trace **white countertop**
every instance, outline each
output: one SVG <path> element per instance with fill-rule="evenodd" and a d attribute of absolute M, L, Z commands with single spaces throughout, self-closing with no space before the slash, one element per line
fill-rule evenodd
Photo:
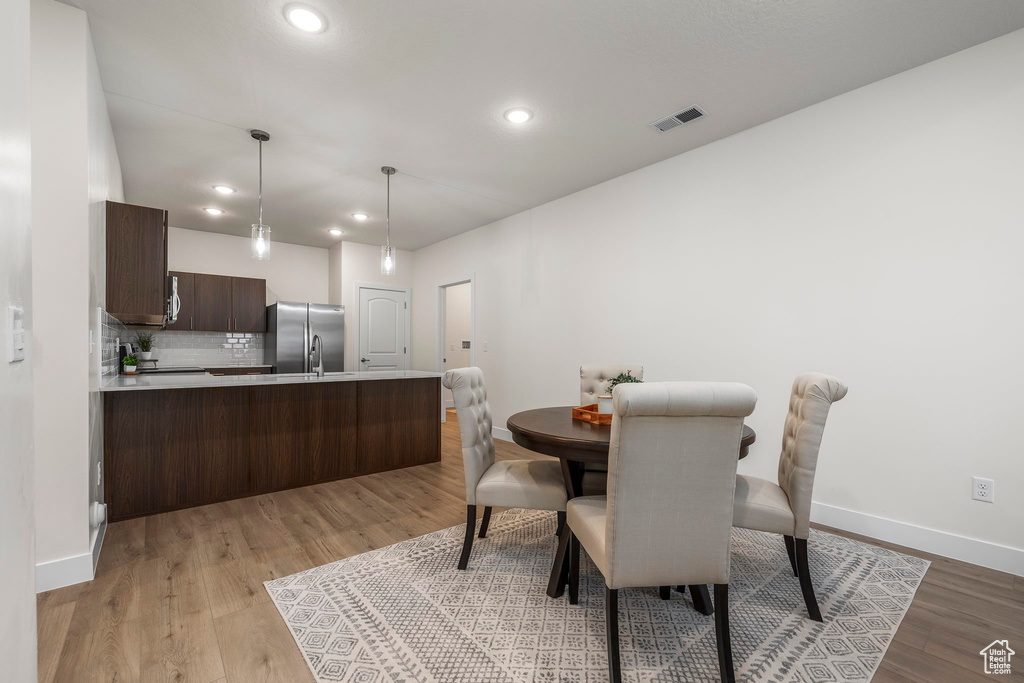
<path fill-rule="evenodd" d="M 264 385 L 303 384 L 332 382 L 373 381 L 396 379 L 439 378 L 443 373 L 420 371 L 357 371 L 359 372 L 328 373 L 322 378 L 310 373 L 213 376 L 209 374 L 117 375 L 109 380 L 100 387 L 100 392 L 221 387 L 230 387 Z"/>

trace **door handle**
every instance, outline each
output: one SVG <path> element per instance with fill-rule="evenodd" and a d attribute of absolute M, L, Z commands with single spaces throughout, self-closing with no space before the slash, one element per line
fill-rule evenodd
<path fill-rule="evenodd" d="M 366 363 L 370 362 L 368 358 L 361 358 L 359 362 Z"/>

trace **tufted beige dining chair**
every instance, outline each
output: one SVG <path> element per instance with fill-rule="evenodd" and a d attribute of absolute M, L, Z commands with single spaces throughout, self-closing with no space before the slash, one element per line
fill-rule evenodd
<path fill-rule="evenodd" d="M 847 394 L 848 387 L 837 378 L 818 373 L 806 373 L 798 376 L 793 384 L 784 431 L 778 471 L 778 484 L 752 476 L 738 475 L 735 493 L 734 526 L 783 535 L 793 572 L 799 579 L 807 610 L 812 620 L 823 621 L 816 599 L 808 567 L 807 544 L 813 485 L 821 440 L 831 404 L 840 400 Z"/>
<path fill-rule="evenodd" d="M 716 636 L 722 681 L 734 681 L 728 622 L 728 594 L 733 498 L 744 417 L 752 413 L 757 396 L 751 387 L 738 383 L 673 382 L 621 385 L 614 388 L 607 496 L 578 496 L 567 503 L 567 525 L 570 533 L 569 602 L 578 602 L 580 548 L 585 549 L 605 578 L 608 661 L 611 681 L 621 681 L 618 638 L 618 590 L 632 587 L 714 584 Z"/>
<path fill-rule="evenodd" d="M 609 380 L 622 373 L 629 372 L 638 379 L 643 380 L 643 367 L 638 365 L 623 365 L 619 366 L 611 365 L 606 366 L 600 365 L 585 365 L 580 367 L 580 406 L 597 403 L 599 395 L 606 395 L 608 391 L 607 385 Z"/>
<path fill-rule="evenodd" d="M 492 419 L 482 371 L 476 367 L 448 370 L 441 381 L 452 392 L 460 430 L 466 488 L 467 519 L 464 543 L 458 566 L 461 571 L 467 568 L 474 536 L 477 504 L 485 506 L 479 534 L 479 538 L 485 538 L 492 506 L 559 511 L 560 519 L 564 514 L 567 497 L 559 461 L 553 459 L 537 460 L 508 460 L 496 461 L 492 432 Z"/>
<path fill-rule="evenodd" d="M 637 365 L 585 365 L 580 367 L 580 406 L 597 403 L 599 396 L 608 394 L 608 381 L 620 374 L 628 372 L 638 379 L 643 380 L 643 366 Z M 582 488 L 585 495 L 601 495 L 605 493 L 607 468 L 604 464 L 587 463 L 584 467 L 584 474 L 582 482 Z"/>

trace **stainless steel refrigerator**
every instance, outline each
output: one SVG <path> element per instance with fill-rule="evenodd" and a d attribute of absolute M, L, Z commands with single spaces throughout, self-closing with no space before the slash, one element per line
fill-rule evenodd
<path fill-rule="evenodd" d="M 265 339 L 265 363 L 273 365 L 276 373 L 301 373 L 314 371 L 308 355 L 314 334 L 319 336 L 323 344 L 322 349 L 325 372 L 340 372 L 344 370 L 344 306 L 280 301 L 267 307 L 267 333 Z M 313 359 L 314 365 L 319 356 L 319 349 Z"/>

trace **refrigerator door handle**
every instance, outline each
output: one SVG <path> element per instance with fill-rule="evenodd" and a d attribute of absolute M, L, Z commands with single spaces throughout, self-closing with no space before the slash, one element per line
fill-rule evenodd
<path fill-rule="evenodd" d="M 303 350 L 302 352 L 303 356 L 302 365 L 304 374 L 309 372 L 309 352 L 310 330 L 309 322 L 303 322 Z"/>

